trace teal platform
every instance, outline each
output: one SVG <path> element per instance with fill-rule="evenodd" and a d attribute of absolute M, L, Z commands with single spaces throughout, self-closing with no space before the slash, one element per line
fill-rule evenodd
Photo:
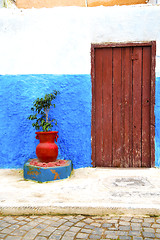
<path fill-rule="evenodd" d="M 71 160 L 64 160 L 65 162 L 62 166 L 46 167 L 42 167 L 30 165 L 30 162 L 34 159 L 29 159 L 24 165 L 24 179 L 28 180 L 32 180 L 40 182 L 45 182 L 58 180 L 67 178 L 70 176 L 72 169 L 72 164 Z"/>

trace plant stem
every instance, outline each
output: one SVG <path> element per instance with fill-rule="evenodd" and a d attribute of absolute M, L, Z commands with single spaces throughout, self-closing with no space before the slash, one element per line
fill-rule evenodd
<path fill-rule="evenodd" d="M 49 108 L 48 110 L 44 110 L 46 115 L 46 122 L 48 122 L 48 118 Z"/>

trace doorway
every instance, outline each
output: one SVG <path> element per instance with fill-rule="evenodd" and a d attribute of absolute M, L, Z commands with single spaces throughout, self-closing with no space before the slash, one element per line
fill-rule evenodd
<path fill-rule="evenodd" d="M 91 50 L 92 70 L 92 134 L 92 158 L 93 166 L 100 167 L 118 167 L 125 168 L 132 167 L 136 168 L 143 167 L 150 167 L 154 166 L 155 158 L 155 152 L 154 141 L 155 131 L 154 127 L 155 121 L 154 115 L 155 93 L 155 66 L 156 44 L 154 41 L 152 42 L 117 44 L 92 44 Z"/>

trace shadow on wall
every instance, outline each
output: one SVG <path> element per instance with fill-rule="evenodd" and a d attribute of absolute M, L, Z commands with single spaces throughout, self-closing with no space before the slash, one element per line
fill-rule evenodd
<path fill-rule="evenodd" d="M 0 168 L 22 168 L 25 161 L 31 158 L 36 158 L 35 149 L 38 142 L 35 138 L 35 131 L 32 125 L 31 121 L 27 120 L 27 118 L 30 114 L 30 109 L 34 100 L 38 97 L 43 97 L 46 93 L 50 93 L 55 89 L 60 91 L 60 95 L 56 98 L 56 108 L 52 108 L 50 112 L 57 120 L 58 124 L 58 128 L 52 130 L 59 130 L 59 136 L 58 142 L 59 150 L 59 159 L 68 159 L 72 160 L 74 168 L 77 168 L 91 166 L 91 79 L 90 75 L 6 75 L 0 77 L 1 84 L 0 95 L 1 106 L 0 111 L 0 120 L 1 124 L 0 129 L 0 137 L 1 155 Z"/>

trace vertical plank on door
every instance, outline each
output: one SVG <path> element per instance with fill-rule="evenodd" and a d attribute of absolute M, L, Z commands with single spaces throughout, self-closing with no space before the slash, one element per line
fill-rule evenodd
<path fill-rule="evenodd" d="M 133 47 L 133 52 L 132 56 L 133 64 L 133 167 L 141 167 L 141 87 L 142 67 L 142 47 Z"/>
<path fill-rule="evenodd" d="M 121 48 L 113 48 L 113 127 L 113 167 L 120 167 L 121 163 L 122 153 L 122 127 L 121 129 L 122 124 L 121 113 L 122 95 L 121 86 L 122 88 L 121 79 Z"/>
<path fill-rule="evenodd" d="M 103 90 L 102 88 L 103 94 L 102 93 L 103 98 L 103 153 L 104 167 L 111 167 L 112 165 L 112 48 L 104 48 L 103 51 Z"/>
<path fill-rule="evenodd" d="M 99 50 L 98 47 L 95 51 L 95 76 L 96 80 L 95 85 L 96 90 L 95 93 L 95 119 L 96 123 L 95 134 L 95 156 L 96 166 L 103 166 L 102 157 L 102 150 L 103 152 L 102 145 L 103 132 L 102 117 L 102 110 L 103 106 L 102 97 L 102 88 L 103 74 L 102 76 L 103 70 L 102 64 L 103 60 L 103 49 L 100 48 Z"/>
<path fill-rule="evenodd" d="M 150 149 L 150 104 L 151 100 L 150 97 L 151 87 L 150 83 L 151 73 L 151 48 L 149 47 L 144 47 L 143 50 L 143 69 L 142 88 L 142 167 L 151 167 L 151 163 L 150 158 L 151 158 Z"/>
<path fill-rule="evenodd" d="M 132 164 L 132 62 L 131 58 L 132 50 L 131 46 L 126 48 L 122 48 L 122 121 L 123 141 L 123 155 L 121 163 L 121 167 L 130 167 Z"/>

